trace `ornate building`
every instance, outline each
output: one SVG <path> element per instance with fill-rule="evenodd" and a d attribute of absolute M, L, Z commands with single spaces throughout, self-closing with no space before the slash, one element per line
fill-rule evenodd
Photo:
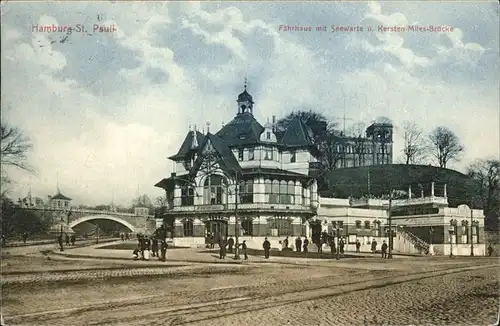
<path fill-rule="evenodd" d="M 176 164 L 176 172 L 155 185 L 166 190 L 168 201 L 168 209 L 164 210 L 163 217 L 175 236 L 176 244 L 204 244 L 207 236 L 220 237 L 237 235 L 252 238 L 261 243 L 260 237 L 271 236 L 281 237 L 302 235 L 305 221 L 314 215 L 318 204 L 317 184 L 315 179 L 309 176 L 310 163 L 316 162 L 318 153 L 312 141 L 312 132 L 299 118 L 293 120 L 285 132 L 277 138 L 273 124 L 269 122 L 262 126 L 253 116 L 255 102 L 246 89 L 237 98 L 237 113 L 233 120 L 213 135 L 207 126 L 207 133 L 203 134 L 195 129 L 188 132 L 177 154 L 170 157 Z"/>

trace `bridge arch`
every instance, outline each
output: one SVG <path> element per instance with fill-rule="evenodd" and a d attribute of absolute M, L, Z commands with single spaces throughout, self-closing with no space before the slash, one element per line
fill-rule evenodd
<path fill-rule="evenodd" d="M 93 220 L 103 219 L 106 220 L 111 220 L 121 224 L 129 229 L 132 233 L 136 233 L 137 231 L 135 226 L 125 220 L 118 217 L 107 215 L 90 215 L 86 216 L 80 217 L 69 223 L 69 228 L 71 229 L 81 223 Z"/>

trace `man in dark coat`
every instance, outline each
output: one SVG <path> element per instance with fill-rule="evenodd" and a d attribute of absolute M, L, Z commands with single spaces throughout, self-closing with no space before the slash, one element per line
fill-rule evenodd
<path fill-rule="evenodd" d="M 371 244 L 371 249 L 372 253 L 376 253 L 377 241 L 375 240 L 373 240 Z"/>
<path fill-rule="evenodd" d="M 71 244 L 73 247 L 75 244 L 76 240 L 76 236 L 74 235 L 73 234 L 70 238 Z"/>
<path fill-rule="evenodd" d="M 283 249 L 288 249 L 289 242 L 288 237 L 288 236 L 284 239 L 283 244 Z"/>
<path fill-rule="evenodd" d="M 309 240 L 308 240 L 306 236 L 303 242 L 303 250 L 306 255 L 307 255 L 308 251 Z"/>
<path fill-rule="evenodd" d="M 152 240 L 152 256 L 154 257 L 158 257 L 158 251 L 159 247 L 158 240 L 155 236 Z"/>
<path fill-rule="evenodd" d="M 329 243 L 331 251 L 331 253 L 333 256 L 336 252 L 336 250 L 335 239 L 333 235 L 329 235 Z"/>
<path fill-rule="evenodd" d="M 359 240 L 357 240 L 356 243 L 356 252 L 359 253 L 360 253 L 360 250 L 361 244 Z"/>
<path fill-rule="evenodd" d="M 345 245 L 344 240 L 342 237 L 339 242 L 339 251 L 342 256 L 344 255 L 344 247 Z"/>
<path fill-rule="evenodd" d="M 58 236 L 58 242 L 60 249 L 60 251 L 64 251 L 63 246 L 63 238 L 62 234 Z"/>
<path fill-rule="evenodd" d="M 387 258 L 387 252 L 388 246 L 386 242 L 385 241 L 384 239 L 381 249 L 382 253 L 382 258 Z"/>
<path fill-rule="evenodd" d="M 299 237 L 297 237 L 295 241 L 296 250 L 297 252 L 301 252 L 302 242 L 301 238 Z"/>
<path fill-rule="evenodd" d="M 219 247 L 220 259 L 225 259 L 226 255 L 226 251 L 227 241 L 222 239 L 221 239 L 219 243 Z"/>
<path fill-rule="evenodd" d="M 263 243 L 264 254 L 266 259 L 268 259 L 270 255 L 270 250 L 271 246 L 270 242 L 269 242 L 267 237 L 266 237 Z"/>
<path fill-rule="evenodd" d="M 68 234 L 66 234 L 65 237 L 65 241 L 67 246 L 71 245 L 70 244 L 70 238 Z"/>
<path fill-rule="evenodd" d="M 166 261 L 166 256 L 168 245 L 164 238 L 163 240 L 162 238 L 160 245 L 161 245 L 160 251 L 161 249 L 161 261 Z"/>
<path fill-rule="evenodd" d="M 22 235 L 22 239 L 24 244 L 26 244 L 28 236 L 27 232 L 24 232 Z"/>
<path fill-rule="evenodd" d="M 230 237 L 227 242 L 228 246 L 228 252 L 231 253 L 233 252 L 234 240 L 232 237 Z"/>

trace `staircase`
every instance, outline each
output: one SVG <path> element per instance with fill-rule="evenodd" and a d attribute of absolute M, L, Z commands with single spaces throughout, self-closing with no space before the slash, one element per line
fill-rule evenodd
<path fill-rule="evenodd" d="M 429 253 L 430 244 L 418 237 L 412 233 L 404 229 L 403 230 L 399 230 L 399 235 L 407 242 L 412 245 L 415 250 L 420 254 L 424 253 L 428 255 Z M 434 254 L 435 255 L 442 255 L 442 253 L 433 248 Z"/>

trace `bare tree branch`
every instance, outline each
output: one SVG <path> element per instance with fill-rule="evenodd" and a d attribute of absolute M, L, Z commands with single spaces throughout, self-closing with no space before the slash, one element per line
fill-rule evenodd
<path fill-rule="evenodd" d="M 428 147 L 425 144 L 424 135 L 423 131 L 415 122 L 409 121 L 405 121 L 403 124 L 403 128 L 405 135 L 405 142 L 403 150 L 404 156 L 405 164 L 420 164 L 427 156 Z"/>
<path fill-rule="evenodd" d="M 349 132 L 354 138 L 353 143 L 353 147 L 355 155 L 354 166 L 364 166 L 364 162 L 365 154 L 364 156 L 365 146 L 367 139 L 365 138 L 366 128 L 366 124 L 363 122 L 357 122 L 350 128 Z"/>
<path fill-rule="evenodd" d="M 445 127 L 441 126 L 435 129 L 431 132 L 429 136 L 430 144 L 430 150 L 435 158 L 437 159 L 437 162 L 441 168 L 446 168 L 448 162 L 453 160 L 458 162 L 460 159 L 460 155 L 465 151 L 465 147 L 461 143 L 457 136 L 449 129 Z"/>
<path fill-rule="evenodd" d="M 1 142 L 1 148 L 0 157 L 1 167 L 4 168 L 10 166 L 18 168 L 29 172 L 33 172 L 33 169 L 26 164 L 26 153 L 33 147 L 28 137 L 25 137 L 21 130 L 10 126 L 6 123 L 2 121 L 0 130 Z"/>

